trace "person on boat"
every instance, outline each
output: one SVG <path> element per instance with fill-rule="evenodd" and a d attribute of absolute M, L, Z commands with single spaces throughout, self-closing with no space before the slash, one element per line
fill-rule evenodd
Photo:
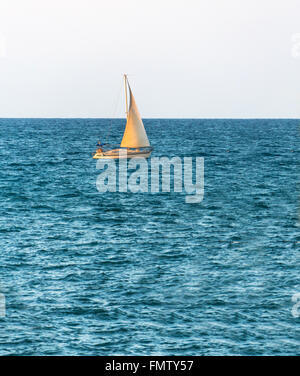
<path fill-rule="evenodd" d="M 100 141 L 101 140 L 99 140 L 96 146 L 97 146 L 97 152 L 100 152 L 98 153 L 103 152 L 102 145 Z"/>

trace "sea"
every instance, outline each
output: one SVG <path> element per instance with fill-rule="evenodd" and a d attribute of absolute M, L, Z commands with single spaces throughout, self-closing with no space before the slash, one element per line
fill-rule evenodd
<path fill-rule="evenodd" d="M 152 157 L 204 157 L 204 197 L 200 203 L 186 203 L 184 192 L 99 192 L 96 182 L 100 172 L 92 155 L 98 142 L 120 143 L 125 124 L 123 119 L 0 119 L 0 314 L 0 355 L 280 355 L 300 355 L 300 282 L 299 169 L 300 165 L 299 132 L 300 120 L 279 119 L 145 119 L 144 124 L 153 149 Z"/>

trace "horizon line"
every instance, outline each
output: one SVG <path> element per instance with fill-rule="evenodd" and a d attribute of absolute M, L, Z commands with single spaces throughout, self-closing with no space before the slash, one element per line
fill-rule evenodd
<path fill-rule="evenodd" d="M 300 117 L 244 117 L 246 118 L 240 117 L 143 117 L 142 120 L 300 120 Z M 74 120 L 78 119 L 83 120 L 126 120 L 126 117 L 119 117 L 115 118 L 111 117 L 0 117 L 0 120 L 13 119 L 49 119 Z"/>

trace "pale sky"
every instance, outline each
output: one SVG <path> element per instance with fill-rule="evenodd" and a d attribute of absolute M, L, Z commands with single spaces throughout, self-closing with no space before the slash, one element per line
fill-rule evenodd
<path fill-rule="evenodd" d="M 147 118 L 266 118 L 271 117 L 300 118 L 300 0 L 89 0 L 0 0 L 0 117 L 120 117 L 124 115 L 124 92 L 120 91 L 123 73 L 127 73 L 142 117 Z M 119 109 L 114 111 L 120 93 Z"/>

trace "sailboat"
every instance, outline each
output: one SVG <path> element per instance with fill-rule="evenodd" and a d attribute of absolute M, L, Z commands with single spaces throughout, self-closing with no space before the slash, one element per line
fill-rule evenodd
<path fill-rule="evenodd" d="M 131 158 L 135 157 L 146 158 L 150 156 L 153 149 L 150 145 L 144 126 L 128 81 L 127 75 L 124 74 L 125 99 L 126 103 L 126 117 L 127 121 L 120 147 L 109 149 L 107 149 L 106 144 L 97 144 L 97 149 L 93 156 L 94 159 L 110 159 Z M 128 104 L 127 93 L 129 89 L 130 100 L 129 109 L 128 108 Z"/>

